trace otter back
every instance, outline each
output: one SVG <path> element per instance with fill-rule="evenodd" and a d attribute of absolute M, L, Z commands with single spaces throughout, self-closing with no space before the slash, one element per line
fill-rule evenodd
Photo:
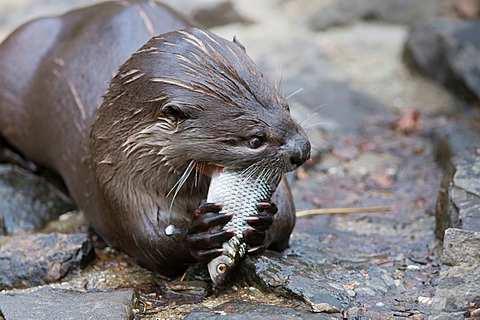
<path fill-rule="evenodd" d="M 150 0 L 108 2 L 72 11 L 62 16 L 37 19 L 21 26 L 0 44 L 0 120 L 0 134 L 28 158 L 61 174 L 71 194 L 81 209 L 85 211 L 91 220 L 95 219 L 97 201 L 92 201 L 94 186 L 93 176 L 88 165 L 89 154 L 88 141 L 91 126 L 111 79 L 120 67 L 133 53 L 153 36 L 188 26 L 188 22 L 166 7 Z"/>

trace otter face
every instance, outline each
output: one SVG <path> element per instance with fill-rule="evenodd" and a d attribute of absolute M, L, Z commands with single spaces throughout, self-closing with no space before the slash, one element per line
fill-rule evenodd
<path fill-rule="evenodd" d="M 127 154 L 147 148 L 145 152 L 161 157 L 161 163 L 176 171 L 192 163 L 218 166 L 234 169 L 244 169 L 256 164 L 278 168 L 283 172 L 293 170 L 305 162 L 310 156 L 310 144 L 304 130 L 292 119 L 287 102 L 257 68 L 238 41 L 228 41 L 209 32 L 194 28 L 169 33 L 153 38 L 124 65 L 112 83 L 109 93 L 112 97 L 126 92 L 119 100 L 128 99 L 128 106 L 137 106 L 139 111 L 125 110 L 131 114 L 134 124 L 143 123 L 132 136 L 125 137 L 122 146 Z"/>

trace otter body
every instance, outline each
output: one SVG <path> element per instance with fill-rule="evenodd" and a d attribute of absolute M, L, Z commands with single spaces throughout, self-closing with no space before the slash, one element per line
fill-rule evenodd
<path fill-rule="evenodd" d="M 276 115 L 275 108 L 284 108 L 284 102 L 269 92 L 275 88 L 263 84 L 263 77 L 247 58 L 241 46 L 195 28 L 172 10 L 152 1 L 131 1 L 104 3 L 73 11 L 61 16 L 35 20 L 20 27 L 0 45 L 0 134 L 28 158 L 60 173 L 71 195 L 94 228 L 105 240 L 134 257 L 144 266 L 167 275 L 181 273 L 189 263 L 197 260 L 184 234 L 167 236 L 164 229 L 171 224 L 197 239 L 191 241 L 194 247 L 208 252 L 215 248 L 215 232 L 191 227 L 195 220 L 193 214 L 207 194 L 209 180 L 204 168 L 221 167 L 247 168 L 266 155 L 253 154 L 268 151 L 269 145 L 256 150 L 243 162 L 234 159 L 240 157 L 245 144 L 232 135 L 242 126 L 253 130 L 260 121 L 280 128 L 279 135 L 294 129 L 298 143 L 299 130 L 283 111 Z M 284 180 L 273 198 L 279 209 L 264 239 L 265 246 L 282 249 L 286 246 L 295 221 L 294 207 L 288 186 Z M 264 105 L 274 103 L 276 107 L 270 110 L 259 109 L 252 101 Z M 297 153 L 297 165 L 308 156 Z M 213 220 L 201 220 L 207 224 Z"/>

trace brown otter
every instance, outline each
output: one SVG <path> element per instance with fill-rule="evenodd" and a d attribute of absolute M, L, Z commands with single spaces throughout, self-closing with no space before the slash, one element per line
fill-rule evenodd
<path fill-rule="evenodd" d="M 108 2 L 70 12 L 62 16 L 35 20 L 20 27 L 0 45 L 0 130 L 5 139 L 28 158 L 59 173 L 63 178 L 69 192 L 97 232 L 107 241 L 137 259 L 140 264 L 167 275 L 173 275 L 183 271 L 189 263 L 214 257 L 219 254 L 222 243 L 232 235 L 226 231 L 218 231 L 231 217 L 220 214 L 221 204 L 200 204 L 206 197 L 209 182 L 208 171 L 221 167 L 242 169 L 254 165 L 264 159 L 274 160 L 287 171 L 296 168 L 309 157 L 310 146 L 304 132 L 291 118 L 286 101 L 264 77 L 237 41 L 230 42 L 204 30 L 195 28 L 169 8 L 150 0 Z M 288 185 L 284 179 L 270 203 L 259 203 L 260 216 L 250 218 L 251 230 L 245 235 L 252 253 L 267 247 L 280 250 L 286 247 L 295 221 L 294 207 Z M 172 236 L 165 235 L 165 228 L 171 224 L 184 231 Z"/>

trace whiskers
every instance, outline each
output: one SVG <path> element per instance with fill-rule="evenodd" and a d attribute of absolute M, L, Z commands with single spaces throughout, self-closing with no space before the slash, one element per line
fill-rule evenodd
<path fill-rule="evenodd" d="M 195 181 L 197 181 L 194 183 L 198 183 L 198 172 L 196 162 L 195 160 L 191 160 L 187 167 L 185 169 L 183 173 L 168 193 L 167 198 L 173 193 L 172 202 L 171 200 L 170 209 L 171 210 L 174 204 L 174 202 L 178 194 L 182 187 L 183 187 L 190 176 L 194 169 L 196 169 Z"/>
<path fill-rule="evenodd" d="M 255 179 L 255 181 L 264 181 L 269 184 L 277 184 L 285 172 L 285 162 L 278 158 L 272 159 L 264 159 L 252 164 L 242 171 L 242 175 L 244 176 L 244 181 Z"/>
<path fill-rule="evenodd" d="M 300 88 L 296 90 L 287 95 L 285 98 L 288 100 L 292 98 L 296 95 L 304 91 L 304 89 L 302 88 Z"/>

